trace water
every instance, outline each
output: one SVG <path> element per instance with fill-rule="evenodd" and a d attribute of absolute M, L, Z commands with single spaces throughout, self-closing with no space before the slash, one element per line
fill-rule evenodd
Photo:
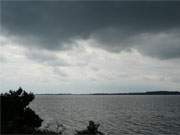
<path fill-rule="evenodd" d="M 93 120 L 101 124 L 100 131 L 104 132 L 107 135 L 163 135 L 165 134 L 170 135 L 180 135 L 180 96 L 173 96 L 135 95 L 120 95 L 71 95 L 37 95 L 31 106 L 41 118 L 45 120 L 42 127 L 49 125 L 49 128 L 55 128 L 56 123 L 60 123 L 64 125 L 66 129 L 64 133 L 68 135 L 73 134 L 75 129 L 84 129 L 88 123 L 89 120 Z"/>

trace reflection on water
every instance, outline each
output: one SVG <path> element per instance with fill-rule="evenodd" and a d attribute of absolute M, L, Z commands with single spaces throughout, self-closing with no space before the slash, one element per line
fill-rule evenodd
<path fill-rule="evenodd" d="M 180 96 L 154 96 L 145 95 L 140 96 L 130 95 L 132 96 L 124 95 L 76 95 L 37 95 L 31 106 L 44 120 L 43 126 L 50 126 L 50 128 L 56 128 L 52 126 L 57 124 L 55 123 L 62 123 L 66 128 L 65 134 L 72 134 L 75 129 L 84 129 L 88 123 L 89 119 L 101 123 L 100 130 L 109 135 L 119 135 L 123 134 L 136 135 L 134 134 L 141 135 L 139 134 L 148 135 L 167 134 L 172 135 L 176 135 L 180 134 Z"/>

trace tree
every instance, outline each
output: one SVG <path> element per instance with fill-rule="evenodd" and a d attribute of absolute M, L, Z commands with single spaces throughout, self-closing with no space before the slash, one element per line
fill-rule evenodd
<path fill-rule="evenodd" d="M 0 99 L 1 97 L 1 133 L 32 133 L 34 132 L 36 128 L 40 127 L 43 120 L 28 106 L 29 104 L 35 97 L 33 93 L 28 93 L 25 91 L 20 87 L 17 91 L 13 91 L 11 90 L 7 93 L 1 94 Z"/>

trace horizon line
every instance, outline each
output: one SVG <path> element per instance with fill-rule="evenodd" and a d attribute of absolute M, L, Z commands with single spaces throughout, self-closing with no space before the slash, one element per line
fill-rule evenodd
<path fill-rule="evenodd" d="M 146 91 L 144 92 L 114 92 L 116 93 L 112 92 L 108 92 L 102 93 L 103 92 L 97 93 L 37 93 L 34 95 L 159 95 L 164 94 L 162 95 L 168 94 L 166 95 L 171 94 L 176 94 L 180 95 L 180 91 Z"/>

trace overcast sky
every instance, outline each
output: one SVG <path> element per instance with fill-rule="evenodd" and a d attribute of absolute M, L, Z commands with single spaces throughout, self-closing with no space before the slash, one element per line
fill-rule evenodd
<path fill-rule="evenodd" d="M 66 2 L 60 1 L 23 1 L 1 1 L 1 11 L 0 51 L 0 88 L 2 92 L 12 89 L 16 89 L 20 86 L 27 90 L 37 93 L 83 93 L 116 92 L 135 92 L 159 90 L 172 90 L 180 91 L 180 2 L 161 2 L 163 1 L 155 2 L 126 2 L 120 1 L 108 2 L 102 1 L 76 2 L 70 1 Z"/>

